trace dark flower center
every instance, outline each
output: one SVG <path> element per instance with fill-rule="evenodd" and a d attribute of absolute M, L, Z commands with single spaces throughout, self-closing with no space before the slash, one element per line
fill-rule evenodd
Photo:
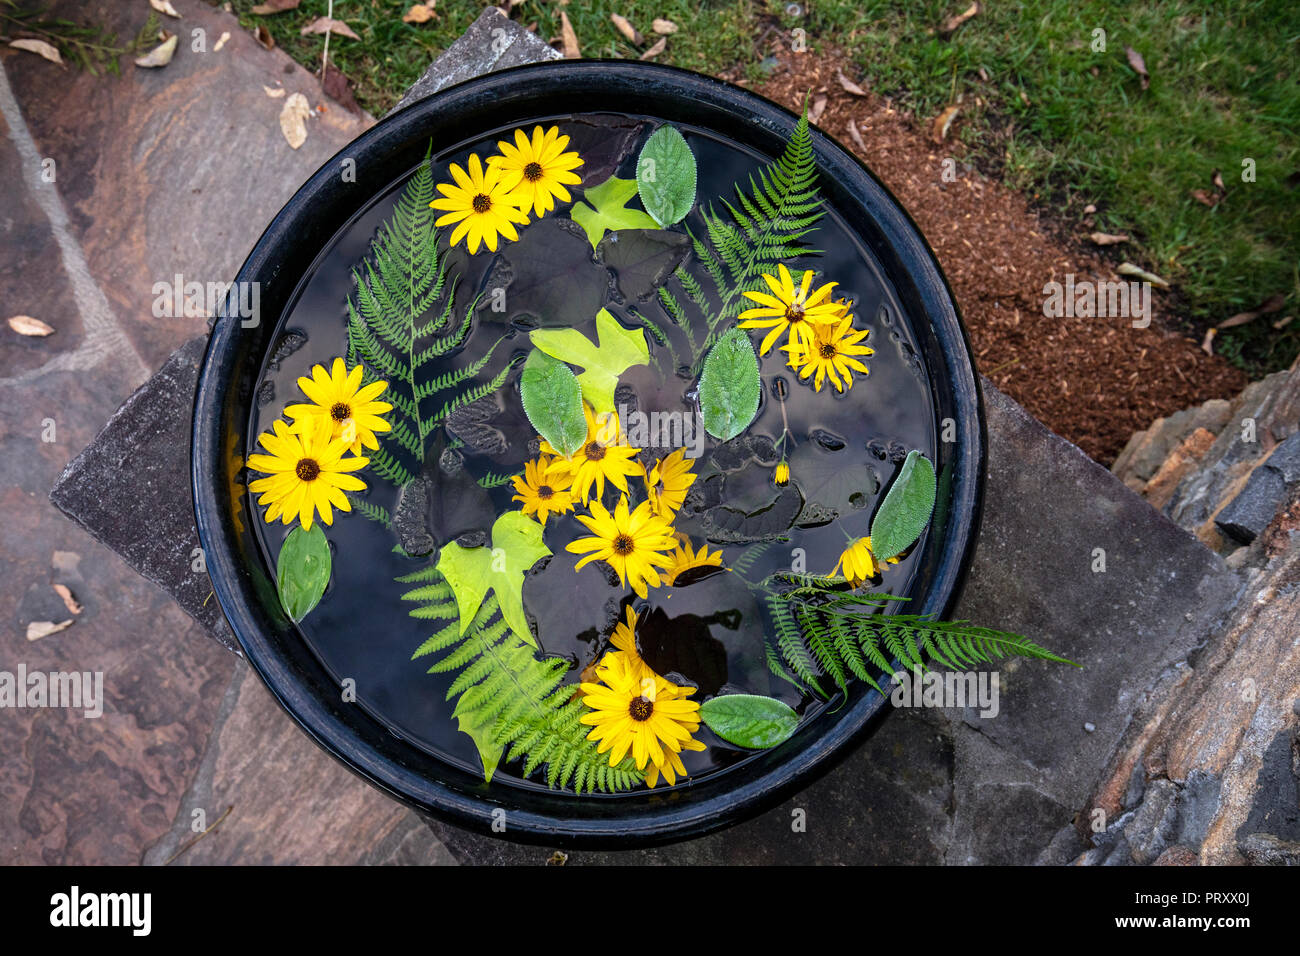
<path fill-rule="evenodd" d="M 837 349 L 833 344 L 827 343 L 822 343 L 819 347 L 819 353 L 823 359 L 829 359 L 833 357 L 837 354 Z"/>
<path fill-rule="evenodd" d="M 543 177 L 544 173 L 542 166 L 537 162 L 530 162 L 525 167 L 523 171 L 524 178 L 531 182 L 535 182 L 539 180 Z"/>
<path fill-rule="evenodd" d="M 638 722 L 647 720 L 652 716 L 654 709 L 653 702 L 643 696 L 639 696 L 631 700 L 629 707 L 629 713 L 632 718 Z"/>
<path fill-rule="evenodd" d="M 805 313 L 803 307 L 800 305 L 792 303 L 787 308 L 785 315 L 786 321 L 794 323 L 803 321 Z"/>
<path fill-rule="evenodd" d="M 542 485 L 537 490 L 538 497 L 544 500 L 550 499 L 554 494 L 554 490 L 548 485 Z"/>
<path fill-rule="evenodd" d="M 614 539 L 612 543 L 612 549 L 614 553 L 622 556 L 626 556 L 632 553 L 635 546 L 635 542 L 628 534 L 620 533 Z"/>
<path fill-rule="evenodd" d="M 605 457 L 606 451 L 605 446 L 596 441 L 588 443 L 584 451 L 585 456 L 588 460 L 599 461 Z"/>
<path fill-rule="evenodd" d="M 351 410 L 349 405 L 345 403 L 340 402 L 333 405 L 330 412 L 332 419 L 339 422 L 345 421 L 351 417 Z"/>
<path fill-rule="evenodd" d="M 295 468 L 295 472 L 298 478 L 304 482 L 310 482 L 315 480 L 319 475 L 321 470 L 319 465 L 315 460 L 308 458 L 304 458 L 299 460 Z"/>
<path fill-rule="evenodd" d="M 491 210 L 492 206 L 492 200 L 487 194 L 480 193 L 475 195 L 472 201 L 472 208 L 476 213 L 483 214 Z"/>

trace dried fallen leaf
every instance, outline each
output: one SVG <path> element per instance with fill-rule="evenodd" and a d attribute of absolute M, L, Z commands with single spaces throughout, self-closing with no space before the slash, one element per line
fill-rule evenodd
<path fill-rule="evenodd" d="M 850 137 L 853 141 L 858 150 L 865 153 L 866 146 L 856 122 L 850 122 L 848 126 L 848 132 Z"/>
<path fill-rule="evenodd" d="M 673 21 L 662 18 L 655 18 L 652 23 L 652 31 L 656 34 L 662 36 L 672 35 L 677 32 L 679 28 Z"/>
<path fill-rule="evenodd" d="M 827 97 L 823 95 L 815 98 L 808 112 L 808 122 L 815 123 L 820 119 L 824 112 L 827 104 Z"/>
<path fill-rule="evenodd" d="M 1171 286 L 1166 280 L 1131 263 L 1125 262 L 1116 267 L 1116 272 L 1122 275 L 1132 276 L 1148 282 L 1162 289 L 1167 289 Z"/>
<path fill-rule="evenodd" d="M 1212 194 L 1202 189 L 1195 189 L 1190 191 L 1190 195 L 1200 203 L 1210 208 L 1216 206 L 1222 197 L 1216 194 Z"/>
<path fill-rule="evenodd" d="M 1095 244 L 1101 246 L 1107 246 L 1122 243 L 1129 241 L 1129 236 L 1126 234 L 1111 234 L 1100 232 L 1094 232 L 1089 235 L 1089 239 Z"/>
<path fill-rule="evenodd" d="M 285 96 L 288 91 L 282 87 L 277 88 L 263 85 L 263 88 L 267 96 L 271 98 L 281 98 Z"/>
<path fill-rule="evenodd" d="M 666 37 L 662 37 L 643 53 L 642 53 L 639 59 L 644 61 L 653 59 L 665 50 L 667 43 Z"/>
<path fill-rule="evenodd" d="M 976 0 L 964 12 L 951 16 L 943 22 L 938 31 L 940 36 L 945 39 L 950 36 L 963 24 L 981 12 L 980 3 Z"/>
<path fill-rule="evenodd" d="M 640 46 L 644 44 L 644 38 L 628 19 L 614 12 L 610 17 L 611 20 L 620 33 L 630 42 L 635 45 Z"/>
<path fill-rule="evenodd" d="M 1208 329 L 1200 346 L 1203 352 L 1208 355 L 1213 355 L 1212 344 L 1217 334 L 1217 329 L 1212 327 Z"/>
<path fill-rule="evenodd" d="M 1135 50 L 1131 47 L 1125 46 L 1125 53 L 1127 61 L 1130 66 L 1140 77 L 1140 85 L 1142 90 L 1148 89 L 1149 85 L 1149 75 L 1143 57 Z"/>
<path fill-rule="evenodd" d="M 9 45 L 13 48 L 37 54 L 48 60 L 57 64 L 62 64 L 62 60 L 57 48 L 44 41 L 36 39 L 19 39 L 10 41 Z"/>
<path fill-rule="evenodd" d="M 580 58 L 581 54 L 576 34 L 566 13 L 562 9 L 560 13 L 561 21 L 561 30 L 563 49 L 564 58 Z"/>
<path fill-rule="evenodd" d="M 1096 213 L 1097 209 L 1096 204 L 1089 203 L 1084 207 L 1083 212 L 1086 215 L 1090 215 Z"/>
<path fill-rule="evenodd" d="M 35 641 L 66 629 L 74 622 L 70 619 L 57 623 L 46 621 L 35 621 L 28 623 L 26 631 L 26 640 Z"/>
<path fill-rule="evenodd" d="M 272 49 L 275 45 L 274 39 L 268 28 L 264 25 L 260 24 L 256 27 L 255 36 L 259 44 L 268 50 Z"/>
<path fill-rule="evenodd" d="M 23 336 L 43 337 L 54 333 L 55 329 L 41 320 L 25 315 L 15 315 L 7 320 L 11 329 Z"/>
<path fill-rule="evenodd" d="M 177 19 L 181 18 L 181 16 L 168 0 L 149 0 L 150 6 L 156 11 Z"/>
<path fill-rule="evenodd" d="M 350 112 L 360 114 L 362 110 L 355 98 L 352 81 L 332 64 L 327 64 L 322 86 L 326 95 L 337 102 Z"/>
<path fill-rule="evenodd" d="M 227 31 L 223 31 L 213 47 L 214 52 L 220 51 L 229 40 L 231 34 Z"/>
<path fill-rule="evenodd" d="M 952 124 L 959 111 L 959 105 L 952 105 L 943 110 L 935 119 L 932 124 L 931 135 L 934 142 L 941 143 L 946 139 Z"/>
<path fill-rule="evenodd" d="M 1221 193 L 1226 193 L 1226 186 L 1219 169 L 1215 169 L 1212 174 L 1212 182 L 1216 189 Z"/>
<path fill-rule="evenodd" d="M 1285 294 L 1275 294 L 1254 309 L 1235 314 L 1217 325 L 1221 329 L 1239 326 L 1252 321 L 1262 315 L 1275 313 L 1281 310 L 1286 300 Z"/>
<path fill-rule="evenodd" d="M 851 94 L 857 96 L 866 96 L 867 92 L 857 84 L 849 80 L 842 71 L 837 71 L 837 79 L 842 89 Z"/>
<path fill-rule="evenodd" d="M 301 29 L 300 35 L 323 34 L 327 33 L 346 38 L 360 40 L 359 36 L 343 21 L 326 17 L 320 17 Z"/>
<path fill-rule="evenodd" d="M 75 597 L 67 586 L 63 584 L 54 584 L 53 587 L 60 597 L 68 611 L 75 616 L 80 614 L 83 609 L 83 605 L 77 601 Z"/>
<path fill-rule="evenodd" d="M 402 17 L 402 21 L 407 23 L 416 24 L 423 24 L 438 17 L 432 6 L 421 3 L 415 3 Z"/>
<path fill-rule="evenodd" d="M 172 59 L 178 43 L 178 36 L 164 31 L 165 38 L 163 42 L 144 56 L 135 59 L 135 66 L 146 68 L 160 68 L 166 66 Z"/>
<path fill-rule="evenodd" d="M 253 7 L 251 11 L 254 14 L 264 16 L 297 9 L 302 0 L 267 0 L 267 2 L 259 4 Z"/>
<path fill-rule="evenodd" d="M 287 98 L 279 117 L 280 127 L 285 138 L 292 149 L 297 150 L 305 141 L 307 136 L 306 121 L 310 114 L 310 108 L 308 102 L 303 94 L 295 92 Z"/>
<path fill-rule="evenodd" d="M 1273 330 L 1281 330 L 1292 322 L 1294 318 L 1291 314 L 1273 323 Z"/>

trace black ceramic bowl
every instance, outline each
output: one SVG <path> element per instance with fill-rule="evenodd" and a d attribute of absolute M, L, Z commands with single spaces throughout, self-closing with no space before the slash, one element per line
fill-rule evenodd
<path fill-rule="evenodd" d="M 798 117 L 750 92 L 715 79 L 661 66 L 620 62 L 557 62 L 499 72 L 451 88 L 381 121 L 318 171 L 276 216 L 244 263 L 237 281 L 260 283 L 260 322 L 247 329 L 237 316 L 218 318 L 202 369 L 194 413 L 192 480 L 199 535 L 217 598 L 249 660 L 286 710 L 320 745 L 368 781 L 400 800 L 464 826 L 490 833 L 495 808 L 508 810 L 508 838 L 553 845 L 617 847 L 660 843 L 702 835 L 770 807 L 842 756 L 889 706 L 879 693 L 859 684 L 842 707 L 809 720 L 788 742 L 727 769 L 665 792 L 579 797 L 484 781 L 400 739 L 355 704 L 342 703 L 338 686 L 279 609 L 272 572 L 265 565 L 250 527 L 258 512 L 250 498 L 234 499 L 227 467 L 242 446 L 260 371 L 280 317 L 319 251 L 376 195 L 374 189 L 343 181 L 338 172 L 342 158 L 353 158 L 368 184 L 389 184 L 418 165 L 428 145 L 466 141 L 485 131 L 549 116 L 606 108 L 701 127 L 769 156 L 778 156 Z M 982 498 L 985 440 L 979 388 L 964 330 L 934 256 L 909 217 L 870 172 L 829 137 L 814 131 L 813 140 L 824 195 L 879 262 L 913 331 L 931 388 L 937 435 L 945 418 L 955 423 L 956 440 L 938 444 L 939 501 L 909 595 L 909 610 L 947 614 L 956 598 L 974 548 Z"/>

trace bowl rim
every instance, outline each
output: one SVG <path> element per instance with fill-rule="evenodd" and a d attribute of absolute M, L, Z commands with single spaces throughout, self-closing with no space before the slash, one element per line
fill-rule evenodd
<path fill-rule="evenodd" d="M 223 462 L 229 435 L 226 409 L 242 370 L 237 361 L 240 316 L 223 306 L 212 329 L 195 396 L 191 450 L 191 483 L 198 534 L 215 595 L 250 664 L 290 716 L 321 747 L 368 782 L 403 803 L 456 825 L 521 842 L 581 848 L 648 846 L 700 836 L 755 816 L 826 772 L 851 751 L 889 710 L 885 696 L 870 688 L 852 695 L 833 720 L 822 714 L 792 739 L 803 743 L 748 779 L 697 798 L 645 800 L 633 812 L 576 814 L 573 794 L 543 794 L 524 800 L 518 787 L 474 791 L 449 770 L 438 780 L 390 750 L 392 741 L 366 740 L 355 728 L 359 708 L 341 707 L 315 694 L 269 636 L 253 578 L 242 566 Z M 719 79 L 665 65 L 628 61 L 562 60 L 520 66 L 486 74 L 431 95 L 385 117 L 321 166 L 273 218 L 239 270 L 233 290 L 242 281 L 272 281 L 280 275 L 277 250 L 301 237 L 319 202 L 341 201 L 336 168 L 340 160 L 377 156 L 483 110 L 591 88 L 662 103 L 663 110 L 638 112 L 666 119 L 673 106 L 727 113 L 771 136 L 787 137 L 799 117 L 768 99 Z M 966 332 L 950 288 L 920 230 L 893 195 L 852 152 L 815 127 L 810 130 L 820 172 L 850 194 L 887 244 L 871 248 L 884 267 L 886 257 L 908 264 L 906 270 L 884 269 L 899 299 L 905 299 L 900 277 L 912 282 L 907 301 L 927 317 L 939 352 L 923 356 L 948 368 L 956 433 L 947 527 L 934 574 L 918 612 L 948 615 L 959 596 L 974 550 L 982 514 L 987 439 L 980 384 Z M 492 832 L 498 809 L 507 809 L 510 823 L 503 834 Z M 378 195 L 372 190 L 355 207 L 364 208 Z M 709 775 L 686 791 L 730 774 Z M 625 798 L 596 798 L 612 807 Z M 932 400 L 939 385 L 928 376 Z"/>

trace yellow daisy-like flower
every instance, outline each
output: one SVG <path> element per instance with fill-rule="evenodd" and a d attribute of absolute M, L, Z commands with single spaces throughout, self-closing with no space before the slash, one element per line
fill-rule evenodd
<path fill-rule="evenodd" d="M 879 574 L 883 564 L 872 550 L 870 535 L 858 539 L 850 544 L 843 552 L 829 576 L 835 576 L 840 573 L 842 566 L 844 575 L 855 588 L 860 586 L 866 581 L 874 578 Z M 886 563 L 898 564 L 898 557 L 890 557 Z"/>
<path fill-rule="evenodd" d="M 646 771 L 646 784 L 655 788 L 661 775 L 671 785 L 687 774 L 679 755 L 684 750 L 701 751 L 706 746 L 691 736 L 700 728 L 699 703 L 687 699 L 696 689 L 675 685 L 624 655 L 612 652 L 605 655 L 596 671 L 600 683 L 583 682 L 579 685 L 584 704 L 592 709 L 579 720 L 593 727 L 587 738 L 598 742 L 597 753 L 610 752 L 610 766 L 617 766 L 630 751 L 638 768 Z"/>
<path fill-rule="evenodd" d="M 530 210 L 539 217 L 552 210 L 556 199 L 568 203 L 572 198 L 565 186 L 581 184 L 581 178 L 571 170 L 584 164 L 578 152 L 564 152 L 570 141 L 569 135 L 560 135 L 558 127 L 543 130 L 541 126 L 535 126 L 530 139 L 521 128 L 514 131 L 514 146 L 505 140 L 497 143 L 502 155 L 490 157 L 487 164 L 501 170 L 503 184 L 510 190 L 523 211 Z"/>
<path fill-rule="evenodd" d="M 617 624 L 611 637 L 611 643 L 616 649 L 615 653 L 623 654 L 636 670 L 653 673 L 649 667 L 641 657 L 637 648 L 635 637 L 638 615 L 630 603 L 625 610 L 625 619 Z"/>
<path fill-rule="evenodd" d="M 673 563 L 666 570 L 664 576 L 667 584 L 673 585 L 680 574 L 691 569 L 711 566 L 722 568 L 723 551 L 709 552 L 707 544 L 702 545 L 698 551 L 694 551 L 689 537 L 679 534 L 676 548 L 671 556 Z"/>
<path fill-rule="evenodd" d="M 669 523 L 651 512 L 649 502 L 643 502 L 631 512 L 625 494 L 620 499 L 612 515 L 598 499 L 591 502 L 589 515 L 578 515 L 579 519 L 595 536 L 576 539 L 565 546 L 569 552 L 587 554 L 575 564 L 575 571 L 595 560 L 604 560 L 614 568 L 624 586 L 630 586 L 642 599 L 648 595 L 647 585 L 657 587 L 661 584 L 659 569 L 670 566 L 673 560 L 665 553 L 674 547 L 675 542 Z"/>
<path fill-rule="evenodd" d="M 806 379 L 815 372 L 814 381 L 815 389 L 820 392 L 827 376 L 838 392 L 853 386 L 853 371 L 866 375 L 869 371 L 866 365 L 858 358 L 873 355 L 875 350 L 859 343 L 869 335 L 869 330 L 854 330 L 851 325 L 851 317 L 845 317 L 836 324 L 817 327 L 812 342 L 794 343 L 781 348 L 788 353 L 790 367 L 797 369 L 801 380 Z"/>
<path fill-rule="evenodd" d="M 590 405 L 584 404 L 588 432 L 586 443 L 570 458 L 564 458 L 546 442 L 542 443 L 541 452 L 556 456 L 550 467 L 552 473 L 565 472 L 572 478 L 572 492 L 575 500 L 585 503 L 593 499 L 599 501 L 603 495 L 607 478 L 621 493 L 628 493 L 627 477 L 643 473 L 643 466 L 634 460 L 640 449 L 619 443 L 621 432 L 617 415 L 611 412 L 596 417 Z M 590 494 L 594 485 L 595 495 Z"/>
<path fill-rule="evenodd" d="M 804 272 L 800 285 L 796 288 L 792 276 L 784 264 L 778 264 L 779 279 L 766 273 L 762 277 L 773 294 L 756 291 L 745 291 L 743 295 L 760 305 L 740 313 L 740 328 L 771 328 L 760 345 L 760 355 L 766 355 L 783 333 L 788 333 L 788 341 L 791 345 L 812 340 L 814 326 L 841 318 L 840 306 L 828 297 L 837 283 L 831 282 L 812 290 L 814 273 L 811 269 Z"/>
<path fill-rule="evenodd" d="M 273 432 L 260 434 L 258 441 L 269 454 L 253 454 L 248 457 L 248 468 L 270 475 L 250 483 L 249 490 L 260 495 L 259 505 L 270 505 L 264 518 L 271 523 L 279 516 L 286 525 L 297 517 L 304 530 L 310 530 L 317 510 L 324 525 L 331 525 L 333 518 L 331 506 L 345 512 L 352 510 L 344 491 L 364 491 L 366 484 L 349 473 L 365 467 L 369 460 L 364 457 L 343 457 L 348 448 L 342 439 L 333 437 L 330 418 L 318 415 L 313 428 L 299 432 L 292 431 L 280 419 L 273 422 Z"/>
<path fill-rule="evenodd" d="M 530 218 L 519 208 L 519 202 L 505 182 L 503 170 L 490 165 L 485 171 L 477 154 L 469 156 L 467 173 L 457 164 L 452 163 L 449 169 L 455 184 L 440 183 L 436 186 L 442 196 L 429 203 L 431 208 L 446 211 L 434 224 L 439 227 L 458 222 L 450 237 L 450 243 L 453 247 L 463 238 L 467 238 L 468 251 L 474 255 L 482 242 L 491 251 L 496 252 L 499 235 L 511 240 L 518 240 L 516 225 L 526 225 Z"/>
<path fill-rule="evenodd" d="M 342 358 L 336 358 L 329 373 L 323 365 L 314 365 L 310 377 L 298 378 L 298 386 L 313 404 L 293 404 L 286 407 L 284 414 L 293 420 L 292 431 L 314 429 L 317 418 L 325 417 L 332 423 L 331 437 L 341 438 L 352 454 L 360 454 L 363 447 L 374 449 L 379 447 L 375 432 L 388 432 L 392 426 L 378 415 L 392 410 L 391 404 L 374 400 L 387 389 L 387 382 L 378 381 L 362 387 L 363 367 L 359 364 L 348 371 Z"/>
<path fill-rule="evenodd" d="M 774 471 L 773 479 L 775 484 L 781 488 L 788 484 L 790 477 L 790 468 L 788 463 L 784 460 L 779 462 Z"/>
<path fill-rule="evenodd" d="M 645 474 L 645 482 L 649 501 L 655 514 L 669 519 L 681 508 L 688 490 L 697 477 L 691 470 L 694 462 L 686 457 L 686 449 L 682 448 L 661 459 Z"/>
<path fill-rule="evenodd" d="M 524 514 L 535 518 L 544 525 L 549 514 L 563 514 L 573 509 L 574 501 L 570 488 L 572 478 L 564 470 L 551 471 L 552 460 L 545 455 L 536 460 L 526 462 L 524 474 L 513 477 L 513 485 L 518 493 L 511 499 L 522 503 L 521 510 Z"/>

